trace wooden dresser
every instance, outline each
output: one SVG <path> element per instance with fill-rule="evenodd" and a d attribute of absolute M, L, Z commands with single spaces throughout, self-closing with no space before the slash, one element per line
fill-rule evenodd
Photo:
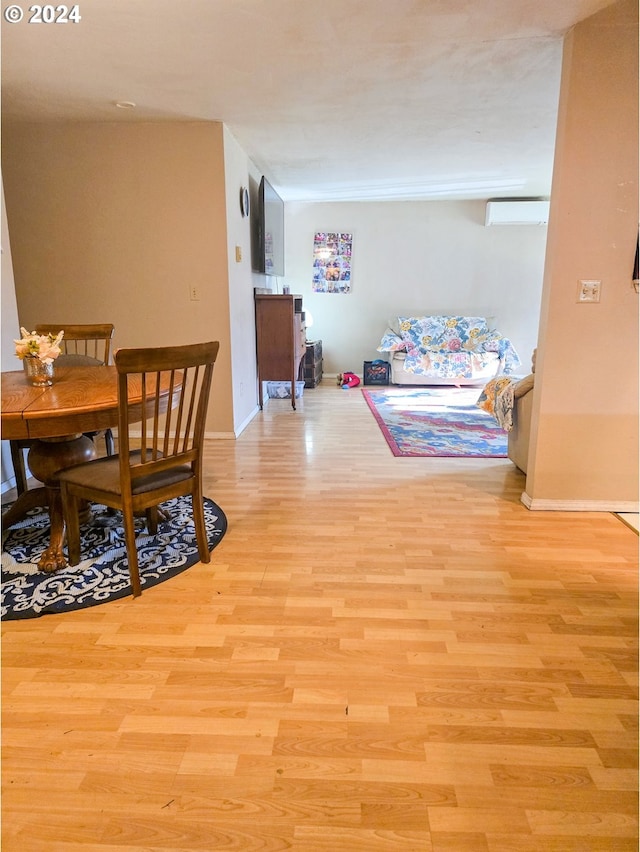
<path fill-rule="evenodd" d="M 287 381 L 291 383 L 291 396 L 292 408 L 296 408 L 295 381 L 302 378 L 303 360 L 306 353 L 306 333 L 302 300 L 302 296 L 291 294 L 263 294 L 255 293 L 257 365 L 260 409 L 263 407 L 263 381 Z"/>

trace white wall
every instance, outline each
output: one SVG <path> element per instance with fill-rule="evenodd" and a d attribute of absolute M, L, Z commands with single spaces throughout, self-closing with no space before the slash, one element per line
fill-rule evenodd
<path fill-rule="evenodd" d="M 9 235 L 5 207 L 4 190 L 2 187 L 1 202 L 1 315 L 1 353 L 2 371 L 20 369 L 20 363 L 15 355 L 13 340 L 19 336 L 19 327 Z M 9 452 L 8 442 L 2 440 L 1 448 L 2 492 L 15 485 L 15 480 Z"/>
<path fill-rule="evenodd" d="M 257 379 L 255 337 L 255 313 L 253 293 L 254 286 L 263 286 L 255 283 L 251 267 L 251 218 L 242 216 L 240 205 L 240 190 L 244 187 L 248 188 L 255 173 L 255 168 L 226 126 L 224 130 L 224 151 L 225 189 L 227 213 L 227 240 L 231 359 L 234 431 L 236 436 L 245 428 L 257 411 L 256 383 Z M 238 249 L 242 259 L 237 259 Z"/>
<path fill-rule="evenodd" d="M 15 354 L 13 340 L 19 337 L 19 329 L 17 305 L 15 290 L 11 250 L 4 199 L 4 189 L 2 189 L 1 204 L 1 337 L 1 349 L 2 371 L 19 369 L 21 365 Z"/>
<path fill-rule="evenodd" d="M 311 311 L 315 323 L 308 337 L 323 340 L 324 372 L 330 375 L 347 370 L 362 374 L 363 361 L 385 356 L 375 351 L 390 316 L 451 313 L 495 316 L 498 330 L 511 339 L 523 362 L 521 373 L 529 373 L 531 354 L 537 343 L 547 226 L 484 226 L 485 201 L 465 201 L 317 203 L 289 203 L 285 205 L 286 273 L 280 283 L 303 295 L 306 308 Z M 313 234 L 317 231 L 353 232 L 352 294 L 312 294 Z"/>
<path fill-rule="evenodd" d="M 227 238 L 229 305 L 234 432 L 237 437 L 259 411 L 258 402 L 254 288 L 268 288 L 275 292 L 281 292 L 281 280 L 252 271 L 252 231 L 255 226 L 255 212 L 257 208 L 259 184 L 262 174 L 248 157 L 228 128 L 224 126 L 224 156 Z M 240 190 L 247 187 L 250 194 L 251 215 L 242 217 L 240 203 Z M 238 261 L 237 249 L 242 257 Z"/>

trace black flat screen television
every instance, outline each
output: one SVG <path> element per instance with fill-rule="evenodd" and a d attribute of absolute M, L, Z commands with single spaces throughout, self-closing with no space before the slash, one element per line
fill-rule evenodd
<path fill-rule="evenodd" d="M 255 249 L 252 253 L 253 267 L 254 271 L 273 276 L 284 276 L 284 202 L 264 176 L 260 180 L 254 227 L 255 239 Z"/>

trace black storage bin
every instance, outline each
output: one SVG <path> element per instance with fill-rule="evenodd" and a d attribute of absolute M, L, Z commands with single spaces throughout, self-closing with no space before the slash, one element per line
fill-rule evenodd
<path fill-rule="evenodd" d="M 364 385 L 388 385 L 390 377 L 390 364 L 382 360 L 376 360 L 374 361 L 365 361 L 363 367 L 363 377 Z"/>

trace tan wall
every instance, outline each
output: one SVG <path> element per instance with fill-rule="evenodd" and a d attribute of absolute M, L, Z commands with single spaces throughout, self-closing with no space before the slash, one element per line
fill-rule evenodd
<path fill-rule="evenodd" d="M 92 322 L 111 321 L 116 327 L 114 346 L 177 344 L 215 339 L 222 343 L 216 368 L 207 431 L 218 433 L 233 433 L 223 141 L 222 123 L 88 123 L 7 125 L 3 128 L 3 172 L 20 324 L 30 327 L 42 321 Z M 199 301 L 190 300 L 189 287 L 195 285 L 200 293 Z"/>
<path fill-rule="evenodd" d="M 552 508 L 552 501 L 602 503 L 613 509 L 638 500 L 638 297 L 632 286 L 632 270 L 638 227 L 638 10 L 636 0 L 623 0 L 577 25 L 566 38 L 544 280 L 531 443 L 525 496 L 535 508 Z M 577 293 L 579 279 L 602 280 L 601 302 L 594 304 L 578 304 Z"/>

